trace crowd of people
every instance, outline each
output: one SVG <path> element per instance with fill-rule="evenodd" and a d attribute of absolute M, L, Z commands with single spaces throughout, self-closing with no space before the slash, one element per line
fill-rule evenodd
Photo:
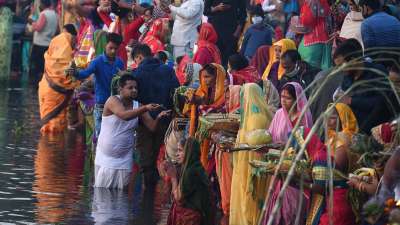
<path fill-rule="evenodd" d="M 38 90 L 42 135 L 61 133 L 68 129 L 84 129 L 88 149 L 94 152 L 94 188 L 129 188 L 137 174 L 142 174 L 145 188 L 150 188 L 162 180 L 170 190 L 172 203 L 167 225 L 212 224 L 246 225 L 265 224 L 328 224 L 341 225 L 364 224 L 400 224 L 400 129 L 400 3 L 395 0 L 276 0 L 191 0 L 171 2 L 167 0 L 144 0 L 137 2 L 126 0 L 54 0 L 34 0 L 27 18 L 27 30 L 32 33 L 30 78 Z M 0 0 L 0 15 L 7 14 L 8 2 Z"/>

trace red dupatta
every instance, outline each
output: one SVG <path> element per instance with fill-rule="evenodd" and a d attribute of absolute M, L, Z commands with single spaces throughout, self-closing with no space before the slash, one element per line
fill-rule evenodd
<path fill-rule="evenodd" d="M 198 53 L 201 48 L 206 48 L 211 54 L 213 58 L 213 62 L 219 64 L 221 64 L 221 55 L 219 50 L 217 46 L 216 45 L 218 39 L 218 35 L 213 26 L 209 23 L 203 23 L 201 26 L 199 35 L 197 43 L 198 49 Z M 200 56 L 196 53 L 193 58 L 194 62 L 197 62 L 197 57 L 199 57 Z"/>
<path fill-rule="evenodd" d="M 186 79 L 185 76 L 185 70 L 186 66 L 191 60 L 189 56 L 188 55 L 184 55 L 182 59 L 178 66 L 177 70 L 176 71 L 176 75 L 178 80 L 181 86 L 182 85 L 183 85 Z"/>
<path fill-rule="evenodd" d="M 157 52 L 165 50 L 165 48 L 164 43 L 160 40 L 162 40 L 162 36 L 165 32 L 166 28 L 166 24 L 168 23 L 168 19 L 164 18 L 161 18 L 154 21 L 149 31 L 143 41 L 143 43 L 148 45 L 152 51 L 153 54 L 156 54 Z"/>
<path fill-rule="evenodd" d="M 249 66 L 241 70 L 237 71 L 232 71 L 233 80 L 233 84 L 236 85 L 241 85 L 245 83 L 254 83 L 260 80 L 261 78 L 257 70 L 254 66 L 249 65 Z"/>

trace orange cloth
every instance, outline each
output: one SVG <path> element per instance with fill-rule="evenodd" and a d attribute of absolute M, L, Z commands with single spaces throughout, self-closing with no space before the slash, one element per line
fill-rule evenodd
<path fill-rule="evenodd" d="M 215 94 L 213 101 L 210 105 L 207 105 L 207 107 L 212 108 L 218 108 L 224 105 L 225 101 L 225 85 L 226 73 L 224 69 L 221 65 L 213 63 L 212 66 L 216 67 L 216 71 Z M 196 127 L 198 117 L 197 112 L 197 106 L 193 104 L 191 107 L 190 122 L 189 133 L 190 137 L 195 135 Z M 208 88 L 203 77 L 204 70 L 201 70 L 199 75 L 200 79 L 200 87 L 196 90 L 195 95 L 200 97 L 207 98 L 209 97 Z M 204 168 L 207 168 L 208 160 L 209 140 L 207 139 L 201 143 L 201 161 Z"/>
<path fill-rule="evenodd" d="M 265 80 L 267 79 L 271 70 L 273 64 L 278 61 L 275 56 L 275 49 L 277 46 L 281 47 L 281 55 L 285 53 L 288 50 L 294 50 L 296 49 L 296 45 L 295 42 L 289 39 L 282 39 L 279 41 L 274 43 L 272 47 L 270 47 L 269 52 L 269 62 L 263 74 L 262 79 Z M 282 76 L 283 76 L 285 71 L 282 65 L 279 65 L 278 72 L 278 79 L 280 80 Z"/>
<path fill-rule="evenodd" d="M 230 207 L 231 186 L 232 180 L 232 171 L 233 169 L 232 154 L 227 152 L 217 151 L 215 155 L 216 157 L 216 172 L 218 177 L 221 196 L 221 204 L 224 215 L 229 215 Z"/>
<path fill-rule="evenodd" d="M 52 40 L 44 56 L 45 60 L 45 74 L 39 84 L 39 89 L 38 93 L 39 99 L 40 117 L 42 119 L 51 112 L 65 100 L 66 96 L 52 89 L 48 83 L 47 78 L 53 83 L 67 90 L 73 90 L 78 85 L 78 81 L 72 81 L 71 78 L 66 76 L 64 72 L 68 67 L 73 58 L 73 50 L 71 46 L 71 41 L 72 37 L 69 33 L 63 32 Z M 63 132 L 67 126 L 67 110 L 66 108 L 54 118 L 47 123 L 43 125 L 41 129 L 41 133 L 52 133 Z"/>

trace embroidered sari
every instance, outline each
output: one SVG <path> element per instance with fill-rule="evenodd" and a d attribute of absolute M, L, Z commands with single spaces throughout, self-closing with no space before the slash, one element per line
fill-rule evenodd
<path fill-rule="evenodd" d="M 276 59 L 275 54 L 275 50 L 276 46 L 280 46 L 281 48 L 281 55 L 287 51 L 288 50 L 295 50 L 296 48 L 295 42 L 289 39 L 282 39 L 279 41 L 274 43 L 272 47 L 269 48 L 269 61 L 267 66 L 263 73 L 262 78 L 265 79 L 271 79 L 271 76 L 275 76 L 272 74 L 270 74 L 273 64 L 278 63 L 280 61 Z M 279 64 L 277 75 L 276 75 L 278 80 L 280 80 L 282 76 L 283 76 L 285 71 L 281 64 L 280 66 Z"/>
<path fill-rule="evenodd" d="M 231 190 L 230 211 L 230 225 L 257 225 L 261 211 L 261 207 L 259 203 L 264 201 L 267 189 L 268 183 L 267 177 L 256 177 L 254 182 L 251 177 L 251 167 L 249 162 L 253 160 L 261 160 L 262 156 L 256 152 L 250 151 L 233 152 L 233 169 Z M 265 129 L 269 126 L 272 116 L 265 101 L 262 89 L 257 84 L 251 83 L 243 85 L 240 95 L 241 108 L 240 109 L 241 116 L 240 127 L 237 138 L 236 143 L 238 145 L 247 143 L 246 138 L 247 133 L 259 129 Z"/>
<path fill-rule="evenodd" d="M 221 64 L 221 54 L 216 44 L 218 39 L 218 35 L 213 26 L 209 23 L 203 23 L 201 26 L 197 44 L 198 49 L 197 50 L 193 57 L 193 62 L 198 63 L 203 66 L 207 64 L 212 63 Z"/>
<path fill-rule="evenodd" d="M 41 81 L 40 80 L 38 93 L 39 101 L 40 116 L 42 125 L 41 132 L 46 133 L 53 133 L 63 132 L 67 125 L 67 108 L 74 89 L 78 84 L 78 82 L 74 81 L 69 77 L 64 74 L 64 72 L 68 67 L 73 58 L 73 50 L 70 43 L 72 36 L 68 33 L 64 32 L 52 39 L 49 48 L 44 55 L 45 61 L 45 71 Z"/>

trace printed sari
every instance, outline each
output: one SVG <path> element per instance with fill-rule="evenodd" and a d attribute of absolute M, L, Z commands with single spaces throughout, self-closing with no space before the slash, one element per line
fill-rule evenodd
<path fill-rule="evenodd" d="M 261 207 L 259 203 L 265 199 L 268 183 L 267 177 L 257 177 L 252 181 L 250 161 L 255 160 L 261 160 L 262 156 L 256 152 L 250 151 L 233 152 L 233 167 L 230 204 L 230 225 L 254 225 L 258 224 L 259 217 L 261 213 Z M 259 129 L 267 129 L 271 121 L 272 115 L 267 106 L 262 89 L 257 84 L 251 83 L 243 85 L 240 95 L 241 108 L 240 109 L 241 116 L 240 127 L 237 138 L 236 143 L 238 145 L 247 143 L 246 136 L 249 132 Z"/>
<path fill-rule="evenodd" d="M 67 125 L 67 107 L 74 89 L 78 84 L 78 82 L 74 81 L 63 73 L 68 67 L 73 58 L 73 50 L 70 43 L 72 36 L 68 33 L 64 32 L 52 39 L 49 48 L 44 55 L 45 61 L 45 72 L 39 84 L 39 88 L 38 92 L 39 100 L 40 116 L 42 125 L 41 132 L 46 133 L 59 132 L 63 132 Z"/>
<path fill-rule="evenodd" d="M 245 83 L 254 83 L 260 80 L 261 79 L 256 68 L 250 65 L 250 66 L 247 67 L 243 69 L 236 71 L 232 71 L 233 83 L 235 85 L 241 85 Z"/>

